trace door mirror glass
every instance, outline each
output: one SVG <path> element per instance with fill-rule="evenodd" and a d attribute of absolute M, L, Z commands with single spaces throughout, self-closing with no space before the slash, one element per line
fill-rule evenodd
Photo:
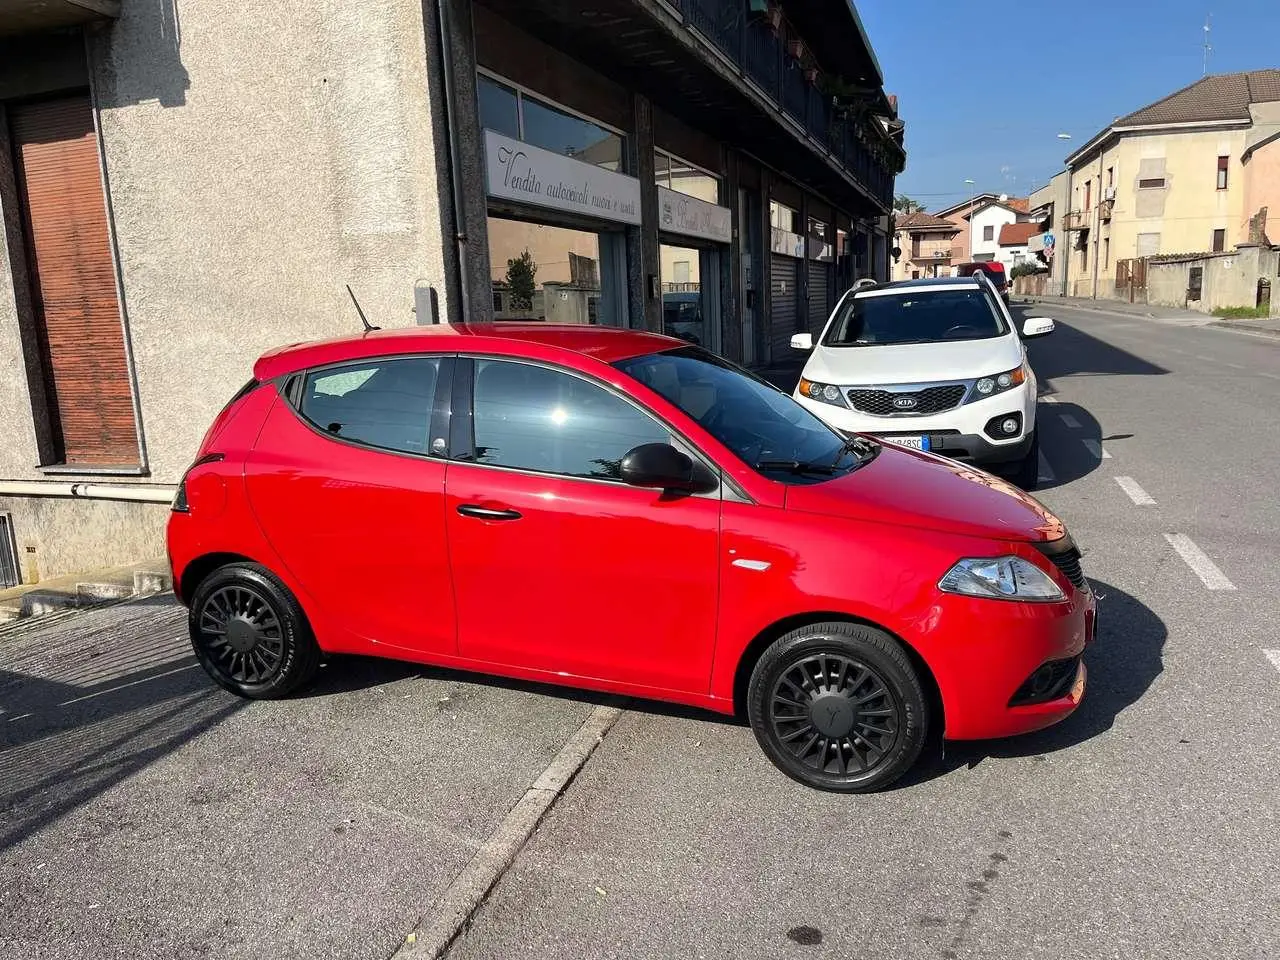
<path fill-rule="evenodd" d="M 626 453 L 620 464 L 621 479 L 629 485 L 687 492 L 705 492 L 715 488 L 715 479 L 689 456 L 667 443 L 647 443 L 635 447 Z"/>
<path fill-rule="evenodd" d="M 1022 329 L 1022 336 L 1027 339 L 1045 336 L 1055 331 L 1055 321 L 1046 317 L 1030 317 L 1025 320 Z"/>
<path fill-rule="evenodd" d="M 808 332 L 794 334 L 791 339 L 790 344 L 793 349 L 802 350 L 811 350 L 813 347 L 813 338 L 812 334 Z"/>

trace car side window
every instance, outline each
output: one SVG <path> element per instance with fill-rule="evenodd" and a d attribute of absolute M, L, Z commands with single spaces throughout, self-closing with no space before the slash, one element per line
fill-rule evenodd
<path fill-rule="evenodd" d="M 620 480 L 620 462 L 628 451 L 643 443 L 670 442 L 671 434 L 662 424 L 606 389 L 571 374 L 528 363 L 482 359 L 476 361 L 473 394 L 473 424 L 477 462 L 572 477 Z"/>
<path fill-rule="evenodd" d="M 428 437 L 440 364 L 439 357 L 377 358 L 309 372 L 305 380 L 299 405 L 301 415 L 322 431 L 340 439 L 386 450 L 419 454 L 428 453 Z"/>

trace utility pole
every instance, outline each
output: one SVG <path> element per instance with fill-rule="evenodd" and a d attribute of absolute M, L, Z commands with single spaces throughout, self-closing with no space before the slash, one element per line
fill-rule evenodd
<path fill-rule="evenodd" d="M 1202 75 L 1207 75 L 1210 56 L 1212 50 L 1212 46 L 1210 42 L 1211 24 L 1211 12 L 1206 16 L 1206 21 L 1203 27 L 1204 36 L 1203 51 L 1203 66 Z"/>

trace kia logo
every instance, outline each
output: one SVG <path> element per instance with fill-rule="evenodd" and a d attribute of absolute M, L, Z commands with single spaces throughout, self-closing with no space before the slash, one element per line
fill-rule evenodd
<path fill-rule="evenodd" d="M 893 403 L 894 407 L 898 409 L 909 409 L 917 407 L 917 398 L 909 396 L 902 396 L 894 398 Z"/>

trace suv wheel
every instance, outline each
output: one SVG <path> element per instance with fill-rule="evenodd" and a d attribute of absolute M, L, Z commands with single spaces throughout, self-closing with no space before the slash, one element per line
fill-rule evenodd
<path fill-rule="evenodd" d="M 806 626 L 785 635 L 768 648 L 754 668 L 749 686 L 748 713 L 754 733 L 767 756 L 785 774 L 809 787 L 838 792 L 868 792 L 883 788 L 898 780 L 915 762 L 924 746 L 928 724 L 928 710 L 922 685 L 900 644 L 883 631 L 860 624 L 833 622 Z"/>
<path fill-rule="evenodd" d="M 200 583 L 191 600 L 189 628 L 195 655 L 211 678 L 225 689 L 244 697 L 258 699 L 281 698 L 312 678 L 319 667 L 320 651 L 302 609 L 293 595 L 267 568 L 251 563 L 235 563 L 221 567 Z"/>

